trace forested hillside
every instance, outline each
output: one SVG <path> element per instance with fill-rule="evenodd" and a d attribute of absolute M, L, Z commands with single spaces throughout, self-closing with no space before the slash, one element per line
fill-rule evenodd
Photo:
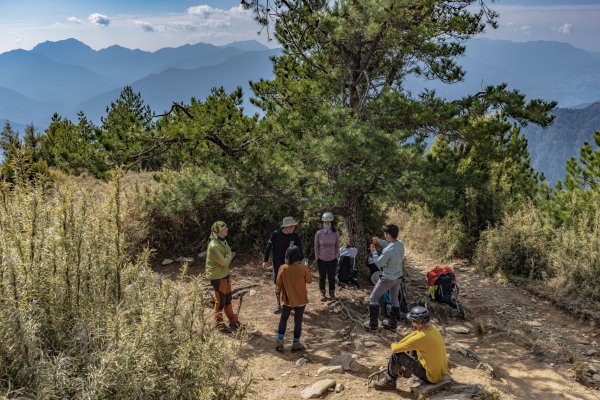
<path fill-rule="evenodd" d="M 532 166 L 537 170 L 544 173 L 548 182 L 554 184 L 559 180 L 563 180 L 566 173 L 565 165 L 567 160 L 577 154 L 585 141 L 593 142 L 593 133 L 600 125 L 600 101 L 577 109 L 556 108 L 553 113 L 556 117 L 552 125 L 542 130 L 535 125 L 527 127 L 523 131 L 528 142 Z"/>

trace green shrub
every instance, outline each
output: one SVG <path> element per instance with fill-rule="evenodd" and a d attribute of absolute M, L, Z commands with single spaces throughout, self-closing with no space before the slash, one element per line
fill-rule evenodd
<path fill-rule="evenodd" d="M 404 241 L 409 248 L 424 252 L 441 259 L 447 259 L 464 255 L 465 237 L 458 215 L 451 214 L 442 219 L 436 219 L 426 208 L 412 204 L 407 211 L 395 211 L 390 214 L 391 220 L 399 224 L 400 230 L 400 239 Z"/>
<path fill-rule="evenodd" d="M 199 278 L 190 282 L 163 280 L 148 268 L 148 250 L 137 254 L 127 241 L 126 227 L 136 225 L 131 219 L 136 218 L 139 200 L 134 191 L 123 188 L 119 178 L 110 184 L 97 184 L 91 189 L 83 179 L 68 179 L 59 181 L 52 192 L 29 186 L 0 191 L 0 392 L 9 398 L 180 399 L 223 399 L 242 398 L 249 388 L 244 372 L 227 364 L 231 350 L 222 337 L 215 332 L 205 312 L 205 302 Z M 235 371 L 227 384 L 228 371 Z"/>
<path fill-rule="evenodd" d="M 507 214 L 504 219 L 502 225 L 496 228 L 491 228 L 483 232 L 475 250 L 474 265 L 491 275 L 499 272 L 509 276 L 523 277 L 535 279 L 546 278 L 553 274 L 550 261 L 550 256 L 552 249 L 553 232 L 548 223 L 537 209 L 533 205 L 529 205 L 513 214 Z"/>

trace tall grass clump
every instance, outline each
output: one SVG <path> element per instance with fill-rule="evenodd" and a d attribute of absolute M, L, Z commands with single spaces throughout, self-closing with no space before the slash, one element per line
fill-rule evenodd
<path fill-rule="evenodd" d="M 486 230 L 482 234 L 474 255 L 474 264 L 489 274 L 501 273 L 510 277 L 522 277 L 534 279 L 547 278 L 553 274 L 550 258 L 552 242 L 554 232 L 548 222 L 534 206 L 530 204 L 515 213 L 507 214 L 500 226 Z"/>
<path fill-rule="evenodd" d="M 224 381 L 230 348 L 210 325 L 206 316 L 203 292 L 199 282 L 160 280 L 148 266 L 149 251 L 136 252 L 137 247 L 128 242 L 129 231 L 144 224 L 133 221 L 141 198 L 124 186 L 118 176 L 110 184 L 89 185 L 81 179 L 65 178 L 58 181 L 52 190 L 44 190 L 31 186 L 19 186 L 0 189 L 0 394 L 8 398 L 77 399 L 241 399 L 248 390 L 248 379 L 234 368 L 234 380 Z"/>
<path fill-rule="evenodd" d="M 474 265 L 489 274 L 500 273 L 510 278 L 514 278 L 537 290 L 576 315 L 600 321 L 600 248 L 600 193 L 592 191 L 560 192 L 546 204 L 542 206 L 529 205 L 516 212 L 506 215 L 501 225 L 483 232 L 474 257 Z"/>
<path fill-rule="evenodd" d="M 442 219 L 436 218 L 425 207 L 412 204 L 405 210 L 399 210 L 393 211 L 389 214 L 390 220 L 397 223 L 400 228 L 400 239 L 404 241 L 409 248 L 429 254 L 440 259 L 448 259 L 464 255 L 465 237 L 460 219 L 455 215 L 449 215 Z"/>

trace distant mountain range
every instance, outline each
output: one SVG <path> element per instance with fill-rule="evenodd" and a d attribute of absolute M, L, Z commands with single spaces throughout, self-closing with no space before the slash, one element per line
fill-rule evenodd
<path fill-rule="evenodd" d="M 241 85 L 248 93 L 248 81 L 272 77 L 270 57 L 279 53 L 255 41 L 237 42 L 222 46 L 201 43 L 173 48 L 164 48 L 154 52 L 127 49 L 120 46 L 113 46 L 96 51 L 73 38 L 61 41 L 41 43 L 29 51 L 15 50 L 0 54 L 0 117 L 23 124 L 31 122 L 41 126 L 46 126 L 54 112 L 72 118 L 82 109 L 90 119 L 98 122 L 110 102 L 116 99 L 124 85 L 132 85 L 136 91 L 140 91 L 144 100 L 154 111 L 161 112 L 173 101 L 189 102 L 192 97 L 203 98 L 209 94 L 212 87 L 223 86 L 230 90 Z"/>
<path fill-rule="evenodd" d="M 580 150 L 585 140 L 592 144 L 595 130 L 600 130 L 600 101 L 583 108 L 563 109 L 559 108 L 553 111 L 556 116 L 554 124 L 545 129 L 529 124 L 523 131 L 527 139 L 532 165 L 536 170 L 544 172 L 547 181 L 553 184 L 560 180 L 564 181 L 566 174 L 566 161 L 573 156 L 578 159 Z"/>
<path fill-rule="evenodd" d="M 81 110 L 93 121 L 98 123 L 107 106 L 118 97 L 123 86 L 130 85 L 142 94 L 144 100 L 157 114 L 169 108 L 172 101 L 189 102 L 192 97 L 204 99 L 213 87 L 223 86 L 229 91 L 240 85 L 245 91 L 245 109 L 250 112 L 256 111 L 249 102 L 248 81 L 273 77 L 270 57 L 280 54 L 280 49 L 270 49 L 255 41 L 238 42 L 223 46 L 200 43 L 150 52 L 116 46 L 95 50 L 74 39 L 41 43 L 29 51 L 15 50 L 0 54 L 0 122 L 8 118 L 17 128 L 31 122 L 44 129 L 54 112 L 73 119 Z M 416 94 L 425 88 L 436 90 L 440 96 L 452 99 L 479 91 L 486 85 L 507 82 L 510 89 L 518 89 L 528 97 L 559 101 L 555 125 L 544 131 L 534 126 L 524 130 L 530 142 L 530 150 L 534 166 L 543 171 L 551 182 L 564 178 L 564 164 L 567 158 L 577 154 L 583 140 L 590 140 L 595 129 L 600 129 L 600 89 L 600 54 L 582 50 L 565 43 L 540 41 L 519 43 L 484 39 L 475 39 L 468 42 L 465 55 L 457 60 L 467 72 L 464 81 L 453 85 L 410 78 L 404 83 L 407 89 Z"/>

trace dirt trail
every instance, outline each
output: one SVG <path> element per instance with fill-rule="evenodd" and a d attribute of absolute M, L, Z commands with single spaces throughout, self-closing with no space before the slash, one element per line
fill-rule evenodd
<path fill-rule="evenodd" d="M 432 309 L 436 316 L 435 320 L 442 329 L 449 356 L 451 376 L 456 383 L 449 389 L 431 397 L 438 399 L 454 399 L 449 394 L 464 391 L 465 385 L 483 385 L 486 390 L 500 396 L 485 398 L 519 399 L 600 399 L 600 391 L 577 382 L 574 377 L 574 370 L 585 371 L 587 365 L 597 363 L 600 373 L 600 358 L 597 354 L 600 330 L 581 323 L 546 301 L 534 298 L 530 293 L 509 284 L 499 284 L 479 275 L 470 267 L 454 264 L 461 287 L 460 299 L 467 310 L 465 321 L 442 305 Z M 341 393 L 330 392 L 322 397 L 329 399 L 383 399 L 414 398 L 405 379 L 398 380 L 398 390 L 392 393 L 378 392 L 367 387 L 367 376 L 386 364 L 389 353 L 389 343 L 412 331 L 407 325 L 401 325 L 396 333 L 382 331 L 380 336 L 367 333 L 349 318 L 338 302 L 319 302 L 318 282 L 310 285 L 302 337 L 307 349 L 303 354 L 290 352 L 293 317 L 288 324 L 285 352 L 275 352 L 275 339 L 279 316 L 272 313 L 275 298 L 270 273 L 261 268 L 258 262 L 247 262 L 237 259 L 232 268 L 233 288 L 254 284 L 259 285 L 244 299 L 240 319 L 254 332 L 242 356 L 249 361 L 255 381 L 253 399 L 300 399 L 300 390 L 319 380 L 329 378 L 345 386 Z M 418 254 L 408 253 L 406 260 L 409 300 L 416 301 L 426 295 L 425 274 L 436 263 Z M 366 318 L 366 306 L 358 306 L 362 302 L 367 303 L 371 285 L 359 288 L 343 287 L 337 293 L 348 308 Z M 349 353 L 356 357 L 351 371 L 316 376 L 317 370 L 341 353 Z M 464 347 L 471 349 L 494 368 L 495 378 L 488 370 L 478 367 L 479 362 L 462 354 Z M 468 328 L 469 334 L 452 333 L 447 328 L 458 325 Z M 295 362 L 303 357 L 309 362 L 299 367 Z"/>

